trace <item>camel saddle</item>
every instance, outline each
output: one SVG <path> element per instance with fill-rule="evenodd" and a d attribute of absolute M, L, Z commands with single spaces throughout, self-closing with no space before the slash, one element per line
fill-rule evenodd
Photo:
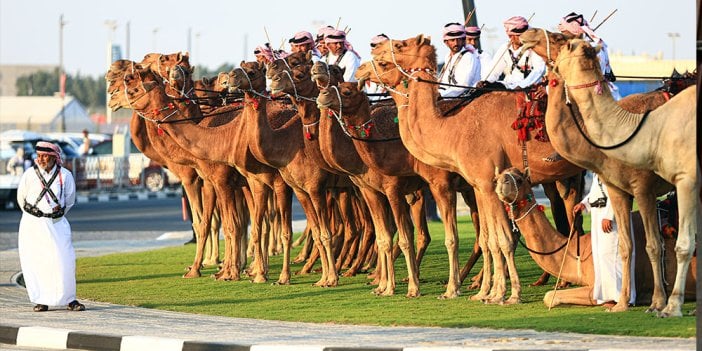
<path fill-rule="evenodd" d="M 515 131 L 516 129 L 519 143 L 524 143 L 530 139 L 530 132 L 535 131 L 534 139 L 543 142 L 550 142 L 545 127 L 545 112 L 547 104 L 547 99 L 544 93 L 542 98 L 537 98 L 537 91 L 538 87 L 516 94 L 516 103 L 518 116 L 511 126 Z"/>

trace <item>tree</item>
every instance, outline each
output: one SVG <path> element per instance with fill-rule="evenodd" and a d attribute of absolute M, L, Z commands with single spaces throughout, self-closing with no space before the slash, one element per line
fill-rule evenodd
<path fill-rule="evenodd" d="M 74 97 L 89 109 L 104 109 L 106 98 L 106 84 L 103 78 L 83 77 L 79 73 L 75 75 L 67 75 L 66 80 L 66 93 Z M 16 82 L 17 92 L 18 96 L 52 96 L 57 92 L 58 82 L 58 68 L 52 72 L 40 71 L 27 75 L 19 77 Z"/>

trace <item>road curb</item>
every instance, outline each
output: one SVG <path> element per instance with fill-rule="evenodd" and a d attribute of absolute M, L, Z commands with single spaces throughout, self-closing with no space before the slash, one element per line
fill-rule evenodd
<path fill-rule="evenodd" d="M 87 193 L 78 193 L 76 196 L 76 203 L 86 203 L 99 202 L 120 201 L 142 200 L 155 199 L 161 199 L 179 197 L 181 196 L 181 190 L 179 189 L 167 189 L 157 192 L 150 192 L 142 190 L 136 191 L 127 191 L 116 193 L 108 193 L 110 192 L 102 193 L 93 192 Z"/>
<path fill-rule="evenodd" d="M 141 350 L 184 351 L 300 351 L 507 351 L 514 350 L 527 351 L 546 350 L 542 348 L 505 348 L 445 346 L 431 347 L 389 347 L 337 346 L 315 345 L 313 339 L 307 344 L 259 344 L 249 345 L 243 344 L 191 341 L 183 339 L 133 335 L 116 335 L 96 334 L 56 328 L 21 326 L 13 326 L 0 324 L 0 344 L 10 344 L 22 347 L 37 347 L 57 349 L 70 349 L 122 351 Z M 568 349 L 574 351 L 599 351 L 604 349 L 599 348 L 589 349 Z M 607 348 L 608 351 L 622 351 L 630 349 L 616 348 Z M 685 349 L 672 349 L 676 351 Z"/>

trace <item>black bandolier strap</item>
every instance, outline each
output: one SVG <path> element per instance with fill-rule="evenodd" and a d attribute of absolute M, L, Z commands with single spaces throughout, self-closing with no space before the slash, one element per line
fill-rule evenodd
<path fill-rule="evenodd" d="M 60 206 L 60 203 L 54 192 L 49 188 L 61 171 L 60 165 L 56 167 L 56 171 L 47 182 L 41 174 L 36 163 L 33 167 L 37 175 L 43 186 L 43 188 L 33 205 L 28 203 L 25 198 L 24 209 L 25 211 L 30 214 L 37 217 L 58 218 L 63 217 L 65 210 L 65 206 L 61 206 L 58 210 L 51 213 L 43 213 L 37 206 L 39 202 L 45 194 L 48 194 L 55 203 Z"/>

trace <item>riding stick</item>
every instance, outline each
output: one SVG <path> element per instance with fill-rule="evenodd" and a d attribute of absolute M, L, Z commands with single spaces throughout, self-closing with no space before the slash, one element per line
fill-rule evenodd
<path fill-rule="evenodd" d="M 575 221 L 574 219 L 571 225 L 570 233 L 566 245 L 562 261 L 556 281 L 554 287 L 554 292 L 551 301 L 550 301 L 548 310 L 550 311 L 553 306 L 553 302 L 555 298 L 556 293 L 562 272 L 565 261 L 568 254 L 568 249 L 571 239 L 574 235 L 579 235 L 575 229 Z M 579 255 L 578 258 L 579 261 Z"/>
<path fill-rule="evenodd" d="M 589 22 L 590 23 L 591 23 L 595 20 L 594 19 L 598 12 L 598 10 L 595 10 L 595 11 L 592 16 Z"/>
<path fill-rule="evenodd" d="M 615 9 L 598 25 L 592 30 L 595 31 L 610 18 L 613 14 L 617 12 L 618 9 Z"/>

